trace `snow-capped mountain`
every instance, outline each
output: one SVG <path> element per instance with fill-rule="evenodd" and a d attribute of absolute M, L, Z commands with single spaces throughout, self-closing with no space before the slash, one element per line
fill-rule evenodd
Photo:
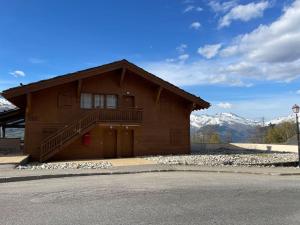
<path fill-rule="evenodd" d="M 211 115 L 198 115 L 192 114 L 190 117 L 190 122 L 192 127 L 199 128 L 210 125 L 229 126 L 236 125 L 255 126 L 260 125 L 260 122 L 257 121 L 244 118 L 232 113 L 217 113 L 219 114 Z"/>
<path fill-rule="evenodd" d="M 260 121 L 257 121 L 245 118 L 232 113 L 220 113 L 213 115 L 200 115 L 192 114 L 190 117 L 191 131 L 191 135 L 195 136 L 202 136 L 208 135 L 213 132 L 219 134 L 221 139 L 225 141 L 229 139 L 234 142 L 244 142 L 251 141 L 258 136 L 261 136 L 260 131 L 260 127 L 264 124 Z M 294 121 L 294 117 L 295 116 L 291 115 L 286 117 L 281 117 L 264 123 L 265 126 L 267 126 L 271 123 L 272 124 L 278 124 L 282 122 L 290 121 Z"/>
<path fill-rule="evenodd" d="M 284 122 L 290 122 L 295 121 L 295 115 L 291 115 L 293 114 L 290 115 L 286 117 L 281 117 L 271 120 L 267 122 L 266 121 L 266 125 L 272 124 L 276 124 L 274 125 Z"/>
<path fill-rule="evenodd" d="M 16 107 L 0 95 L 0 112 L 1 112 L 11 109 L 15 108 Z"/>

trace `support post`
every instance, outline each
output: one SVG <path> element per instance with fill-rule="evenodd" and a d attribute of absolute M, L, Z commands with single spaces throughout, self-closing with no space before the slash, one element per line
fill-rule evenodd
<path fill-rule="evenodd" d="M 80 97 L 82 88 L 82 80 L 80 80 L 82 79 L 78 80 L 77 89 L 77 98 L 79 101 Z"/>
<path fill-rule="evenodd" d="M 5 138 L 6 136 L 6 129 L 4 125 L 2 127 L 2 138 Z"/>
<path fill-rule="evenodd" d="M 126 70 L 126 68 L 122 68 L 122 73 L 121 74 L 119 86 L 122 87 L 124 81 Z"/>
<path fill-rule="evenodd" d="M 158 88 L 158 90 L 156 95 L 155 104 L 158 104 L 160 99 L 161 93 L 163 89 L 161 86 Z"/>
<path fill-rule="evenodd" d="M 296 120 L 297 132 L 297 136 L 298 150 L 298 166 L 300 169 L 300 138 L 299 123 L 298 115 L 296 112 Z"/>
<path fill-rule="evenodd" d="M 118 127 L 117 130 L 117 157 L 120 158 L 121 158 L 121 150 L 122 152 L 121 147 L 122 149 L 121 142 L 121 131 L 122 133 L 121 127 Z"/>
<path fill-rule="evenodd" d="M 28 93 L 26 97 L 27 102 L 26 103 L 26 112 L 27 116 L 28 114 L 31 110 L 31 101 L 32 103 L 31 98 L 31 93 Z"/>

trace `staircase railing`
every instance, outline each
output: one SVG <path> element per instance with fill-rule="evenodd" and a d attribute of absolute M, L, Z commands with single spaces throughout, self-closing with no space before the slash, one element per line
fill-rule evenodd
<path fill-rule="evenodd" d="M 142 110 L 136 109 L 127 109 L 123 110 L 119 109 L 102 109 L 100 110 L 96 110 L 89 113 L 80 119 L 73 122 L 59 130 L 52 135 L 46 138 L 42 143 L 40 148 L 41 150 L 40 160 L 44 161 L 55 154 L 60 150 L 60 147 L 73 138 L 81 134 L 87 129 L 93 125 L 100 122 L 127 122 L 138 123 L 142 122 Z"/>

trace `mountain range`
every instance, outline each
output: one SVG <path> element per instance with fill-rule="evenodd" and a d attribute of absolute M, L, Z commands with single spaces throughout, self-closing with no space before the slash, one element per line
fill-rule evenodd
<path fill-rule="evenodd" d="M 1 112 L 11 109 L 15 108 L 15 106 L 13 105 L 8 101 L 4 98 L 0 96 L 0 112 Z"/>
<path fill-rule="evenodd" d="M 204 114 L 200 115 L 195 114 L 191 114 L 190 118 L 191 126 L 197 128 L 201 128 L 208 125 L 229 126 L 235 125 L 256 126 L 260 125 L 261 126 L 267 126 L 270 124 L 277 124 L 288 121 L 293 121 L 295 116 L 291 115 L 290 115 L 286 117 L 281 117 L 268 121 L 261 121 L 248 119 L 237 115 L 233 113 L 218 113 L 214 115 L 208 115 Z"/>
<path fill-rule="evenodd" d="M 206 137 L 204 136 L 213 133 L 218 133 L 222 141 L 237 142 L 246 142 L 256 140 L 263 137 L 259 137 L 259 127 L 268 126 L 270 123 L 275 125 L 287 121 L 293 121 L 295 116 L 291 115 L 286 117 L 282 117 L 268 121 L 260 121 L 248 119 L 237 115 L 233 113 L 219 113 L 214 115 L 208 115 L 204 114 L 200 115 L 195 114 L 191 114 L 190 118 L 191 130 L 191 134 L 192 138 L 196 141 L 206 141 L 204 140 L 198 140 Z"/>

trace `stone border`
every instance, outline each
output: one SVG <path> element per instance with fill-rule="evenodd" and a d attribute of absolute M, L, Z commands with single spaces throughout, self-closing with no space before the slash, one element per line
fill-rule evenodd
<path fill-rule="evenodd" d="M 53 174 L 43 174 L 39 175 L 19 176 L 4 177 L 0 178 L 0 183 L 16 182 L 23 181 L 28 181 L 44 179 L 58 178 L 73 177 L 90 176 L 105 175 L 113 175 L 134 174 L 144 173 L 167 172 L 203 172 L 212 173 L 210 172 L 217 173 L 229 173 L 250 174 L 255 175 L 290 176 L 300 176 L 300 169 L 296 172 L 291 172 L 285 171 L 279 172 L 273 171 L 257 171 L 245 170 L 237 168 L 231 168 L 227 167 L 226 169 L 218 168 L 202 168 L 183 166 L 173 166 L 175 167 L 162 168 L 140 169 L 133 168 L 129 169 L 109 170 L 110 171 L 92 172 L 73 173 Z"/>

